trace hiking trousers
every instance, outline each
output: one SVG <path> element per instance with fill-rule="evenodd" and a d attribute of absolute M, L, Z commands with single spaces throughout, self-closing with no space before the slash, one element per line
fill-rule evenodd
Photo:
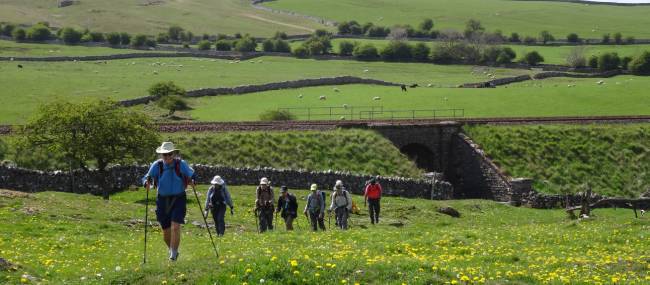
<path fill-rule="evenodd" d="M 380 209 L 380 199 L 372 199 L 368 198 L 369 215 L 372 224 L 378 223 L 379 219 Z"/>
<path fill-rule="evenodd" d="M 284 219 L 287 232 L 293 230 L 293 226 L 294 216 L 292 215 L 287 215 Z"/>
<path fill-rule="evenodd" d="M 336 219 L 337 223 L 335 224 L 340 228 L 346 230 L 348 227 L 348 219 L 349 213 L 347 208 L 345 207 L 340 207 L 336 209 L 335 208 Z"/>
<path fill-rule="evenodd" d="M 325 231 L 324 214 L 322 218 L 319 217 L 319 212 L 315 213 L 313 213 L 309 212 L 309 214 L 311 225 L 313 231 L 317 231 L 318 227 L 323 231 Z"/>
<path fill-rule="evenodd" d="M 274 211 L 273 207 L 264 207 L 259 209 L 259 216 L 260 232 L 264 232 L 268 229 L 269 230 L 273 230 L 273 217 Z"/>
<path fill-rule="evenodd" d="M 226 207 L 225 205 L 221 205 L 212 208 L 212 215 L 214 222 L 216 230 L 217 235 L 219 236 L 223 236 L 225 232 L 225 219 Z"/>

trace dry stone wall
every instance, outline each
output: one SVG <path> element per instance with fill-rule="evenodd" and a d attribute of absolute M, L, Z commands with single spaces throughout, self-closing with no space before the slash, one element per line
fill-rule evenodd
<path fill-rule="evenodd" d="M 331 171 L 318 172 L 298 170 L 287 170 L 267 168 L 237 168 L 221 166 L 192 165 L 197 175 L 197 183 L 208 184 L 214 175 L 221 175 L 229 185 L 257 185 L 261 177 L 268 177 L 276 187 L 284 185 L 294 189 L 306 189 L 313 183 L 318 184 L 321 189 L 332 189 L 337 179 L 342 180 L 351 192 L 362 195 L 365 183 L 371 176 Z M 62 171 L 54 171 L 48 172 L 12 167 L 0 166 L 0 188 L 9 189 L 27 192 L 54 191 L 80 193 L 87 193 L 95 195 L 101 195 L 101 190 L 96 183 L 99 173 L 95 171 L 89 173 L 81 171 L 66 172 Z M 452 199 L 451 192 L 448 187 L 433 187 L 432 180 L 402 178 L 398 177 L 380 177 L 379 182 L 383 185 L 385 195 L 391 196 L 445 199 Z M 140 185 L 142 176 L 148 171 L 148 166 L 115 166 L 108 169 L 105 179 L 109 184 L 110 194 L 122 191 L 133 185 Z"/>

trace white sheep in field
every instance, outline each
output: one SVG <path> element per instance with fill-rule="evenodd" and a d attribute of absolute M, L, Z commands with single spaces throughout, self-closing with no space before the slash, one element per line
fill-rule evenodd
<path fill-rule="evenodd" d="M 319 100 L 326 100 L 326 96 L 322 95 L 319 97 Z"/>
<path fill-rule="evenodd" d="M 378 100 L 380 100 L 382 99 L 378 96 L 374 97 L 371 99 L 376 101 Z"/>
<path fill-rule="evenodd" d="M 300 94 L 299 93 L 298 98 L 303 98 L 303 96 L 304 95 Z"/>
<path fill-rule="evenodd" d="M 426 87 L 432 87 L 432 84 L 430 83 L 426 85 L 428 86 Z"/>
<path fill-rule="evenodd" d="M 341 120 L 345 120 L 345 116 L 340 116 L 339 120 L 340 119 Z"/>
<path fill-rule="evenodd" d="M 334 89 L 333 87 L 333 91 L 336 92 L 340 92 L 340 90 L 339 89 L 335 87 Z"/>
<path fill-rule="evenodd" d="M 343 106 L 342 104 L 343 108 L 347 109 L 348 108 L 348 104 L 343 104 Z"/>
<path fill-rule="evenodd" d="M 599 86 L 600 85 L 604 84 L 604 80 L 600 80 L 596 82 Z"/>
<path fill-rule="evenodd" d="M 364 69 L 363 72 L 365 73 L 370 71 L 368 69 Z"/>

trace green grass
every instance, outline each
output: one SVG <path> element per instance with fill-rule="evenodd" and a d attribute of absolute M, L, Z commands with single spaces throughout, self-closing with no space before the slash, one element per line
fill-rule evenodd
<path fill-rule="evenodd" d="M 52 44 L 24 43 L 17 43 L 13 41 L 0 40 L 0 56 L 7 57 L 13 56 L 18 57 L 42 57 L 65 56 L 85 56 L 121 54 L 132 53 L 146 53 L 146 50 L 125 49 L 102 47 L 94 47 L 76 46 Z M 164 51 L 156 51 L 159 52 L 166 52 Z"/>
<path fill-rule="evenodd" d="M 270 167 L 295 170 L 302 169 L 316 171 L 336 170 L 360 174 L 421 178 L 423 172 L 389 141 L 379 134 L 368 130 L 340 130 L 327 131 L 255 132 L 209 133 L 187 133 L 161 134 L 163 141 L 173 141 L 181 151 L 183 158 L 194 164 L 223 165 L 231 167 Z M 0 161 L 6 159 L 16 162 L 19 166 L 35 169 L 67 169 L 66 160 L 56 154 L 52 154 L 45 149 L 20 149 L 17 143 L 17 136 L 0 137 Z M 140 157 L 140 161 L 148 162 L 158 157 L 152 152 L 152 157 Z"/>
<path fill-rule="evenodd" d="M 537 37 L 542 30 L 548 30 L 558 38 L 564 38 L 573 31 L 583 38 L 600 38 L 605 33 L 619 32 L 639 38 L 650 38 L 650 30 L 644 27 L 650 26 L 650 20 L 647 16 L 650 12 L 650 7 L 646 6 L 629 7 L 602 5 L 591 5 L 551 1 L 466 0 L 462 1 L 452 0 L 417 0 L 389 1 L 371 0 L 363 1 L 349 0 L 325 1 L 279 0 L 263 4 L 276 9 L 293 11 L 304 14 L 340 21 L 356 20 L 362 24 L 369 21 L 379 25 L 391 26 L 397 24 L 410 24 L 416 27 L 425 17 L 434 19 L 436 29 L 441 30 L 450 29 L 463 30 L 467 21 L 472 18 L 480 21 L 487 30 L 493 31 L 499 29 L 506 35 L 516 31 L 523 36 L 529 35 Z"/>
<path fill-rule="evenodd" d="M 611 196 L 627 196 L 636 197 L 648 190 L 647 186 L 650 182 L 650 125 L 602 125 L 570 126 L 566 125 L 548 126 L 484 126 L 464 127 L 467 132 L 503 170 L 514 177 L 529 177 L 535 180 L 535 188 L 541 191 L 551 193 L 561 193 L 586 191 L 582 184 L 589 183 L 595 193 Z"/>
<path fill-rule="evenodd" d="M 49 102 L 56 99 L 71 100 L 86 100 L 94 98 L 112 98 L 116 100 L 146 96 L 146 90 L 155 83 L 170 80 L 187 89 L 255 84 L 307 78 L 330 77 L 348 75 L 399 82 L 436 82 L 447 85 L 484 80 L 485 74 L 471 74 L 472 66 L 444 66 L 420 63 L 395 63 L 300 59 L 281 57 L 262 57 L 254 60 L 236 63 L 226 60 L 186 58 L 171 59 L 161 58 L 122 60 L 107 61 L 107 64 L 91 62 L 0 62 L 0 71 L 3 75 L 0 79 L 0 99 L 4 103 L 0 108 L 0 123 L 23 123 L 35 111 L 39 103 Z M 492 69 L 492 73 L 499 77 L 530 73 L 524 70 Z M 16 64 L 22 64 L 24 68 L 17 68 Z M 154 64 L 164 62 L 164 66 Z M 243 110 L 240 106 L 234 110 Z"/>
<path fill-rule="evenodd" d="M 496 88 L 480 89 L 448 88 L 422 88 L 411 89 L 406 93 L 395 87 L 350 85 L 338 87 L 340 92 L 334 92 L 331 87 L 318 87 L 264 92 L 238 96 L 203 97 L 190 100 L 193 110 L 189 111 L 189 116 L 199 121 L 257 121 L 260 114 L 267 110 L 291 107 L 340 107 L 344 104 L 351 106 L 382 106 L 386 110 L 422 110 L 463 108 L 465 117 L 508 117 L 555 116 L 624 115 L 650 115 L 646 102 L 650 99 L 645 91 L 650 83 L 650 77 L 619 76 L 605 80 L 604 86 L 596 84 L 597 79 L 551 79 L 525 82 Z M 429 82 L 438 83 L 433 81 L 418 81 L 422 87 Z M 220 112 L 214 110 L 239 110 L 236 112 Z M 319 100 L 320 95 L 326 95 L 327 101 Z M 376 101 L 372 99 L 378 95 L 382 100 Z M 576 87 L 567 87 L 574 83 Z M 331 119 L 340 119 L 339 115 Z M 142 109 L 150 110 L 151 106 Z M 319 119 L 330 119 L 326 116 Z"/>
<path fill-rule="evenodd" d="M 557 64 L 566 65 L 566 56 L 576 47 L 570 46 L 537 46 L 515 45 L 504 45 L 512 48 L 517 54 L 517 60 L 521 59 L 527 52 L 534 51 L 538 51 L 545 59 L 544 63 L 549 64 Z M 650 45 L 584 45 L 584 54 L 587 59 L 592 55 L 598 55 L 607 52 L 617 52 L 620 57 L 629 56 L 634 57 L 645 51 L 650 50 Z M 339 53 L 339 45 L 341 41 L 356 42 L 362 44 L 368 43 L 372 44 L 380 50 L 388 44 L 389 40 L 361 39 L 344 39 L 339 38 L 331 40 L 333 48 L 332 52 Z M 292 48 L 300 46 L 303 41 L 295 41 L 291 43 Z M 427 42 L 426 44 L 431 48 L 438 43 Z M 415 41 L 408 42 L 412 44 L 418 43 Z"/>
<path fill-rule="evenodd" d="M 304 34 L 324 26 L 304 18 L 267 12 L 252 8 L 249 1 L 230 0 L 220 1 L 202 0 L 186 1 L 182 0 L 152 1 L 145 0 L 141 1 L 117 0 L 108 2 L 99 0 L 86 0 L 75 5 L 63 8 L 57 8 L 57 2 L 41 0 L 36 1 L 4 0 L 0 5 L 0 17 L 3 21 L 22 24 L 31 24 L 46 20 L 53 26 L 59 27 L 70 26 L 89 29 L 104 32 L 118 32 L 141 33 L 155 35 L 165 30 L 172 25 L 178 25 L 198 35 L 205 33 L 214 34 L 220 33 L 233 34 L 237 32 L 246 33 L 256 36 L 269 36 L 278 31 L 284 31 L 290 34 Z M 145 6 L 140 4 L 156 1 L 160 4 Z"/>
<path fill-rule="evenodd" d="M 296 132 L 244 132 L 212 134 L 208 133 L 190 134 L 163 134 L 163 139 L 168 139 L 174 142 L 182 149 L 183 158 L 192 163 L 219 165 L 224 165 L 235 167 L 247 166 L 252 167 L 269 167 L 290 169 L 327 170 L 347 171 L 357 173 L 391 176 L 421 177 L 422 171 L 418 168 L 389 141 L 380 135 L 372 131 L 362 130 L 337 130 L 321 132 L 310 131 Z"/>
<path fill-rule="evenodd" d="M 294 232 L 284 232 L 281 222 L 277 223 L 280 229 L 260 235 L 256 233 L 251 209 L 254 199 L 253 186 L 230 187 L 235 204 L 235 215 L 226 217 L 226 236 L 216 240 L 221 256 L 215 259 L 206 231 L 190 224 L 202 221 L 193 194 L 188 205 L 188 224 L 183 227 L 180 259 L 174 263 L 167 262 L 167 250 L 162 241 L 159 228 L 154 227 L 149 231 L 148 260 L 146 265 L 141 264 L 143 231 L 141 222 L 129 227 L 127 221 L 144 218 L 144 191 L 118 193 L 105 202 L 98 197 L 65 193 L 45 192 L 23 197 L 9 198 L 10 194 L 0 195 L 0 213 L 3 229 L 0 233 L 0 254 L 16 266 L 17 271 L 0 271 L 0 279 L 9 284 L 20 283 L 21 275 L 26 274 L 36 277 L 44 284 L 80 283 L 197 284 L 259 284 L 263 278 L 266 284 L 441 284 L 467 284 L 466 277 L 478 284 L 589 284 L 602 283 L 641 284 L 649 282 L 647 253 L 650 248 L 646 241 L 650 222 L 646 216 L 635 220 L 631 210 L 597 209 L 589 220 L 569 221 L 562 210 L 538 210 L 512 207 L 488 201 L 475 200 L 453 201 L 435 201 L 386 197 L 382 200 L 382 223 L 373 227 L 367 220 L 367 211 L 362 209 L 361 215 L 352 215 L 352 229 L 345 232 L 337 230 L 315 233 L 305 230 L 307 224 L 303 215 L 298 219 L 299 229 Z M 451 205 L 461 212 L 462 218 L 456 219 L 436 213 L 435 208 Z M 296 191 L 301 208 L 307 191 Z M 155 215 L 150 202 L 150 219 Z M 199 186 L 202 198 L 206 186 Z M 354 200 L 359 204 L 362 198 L 355 195 Z M 402 223 L 403 227 L 390 226 Z"/>

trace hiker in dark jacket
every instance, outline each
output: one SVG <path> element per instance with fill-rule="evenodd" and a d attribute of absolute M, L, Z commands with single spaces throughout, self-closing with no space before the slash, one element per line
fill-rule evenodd
<path fill-rule="evenodd" d="M 256 206 L 255 210 L 257 216 L 259 220 L 260 232 L 264 232 L 268 229 L 269 230 L 273 230 L 273 216 L 275 208 L 274 207 L 274 195 L 273 190 L 269 184 L 269 180 L 264 176 L 260 181 L 260 185 L 256 189 L 256 200 L 255 202 Z"/>
<path fill-rule="evenodd" d="M 223 236 L 225 232 L 225 217 L 226 207 L 229 206 L 231 215 L 234 215 L 234 206 L 231 197 L 224 180 L 219 176 L 214 176 L 211 182 L 212 186 L 208 190 L 206 196 L 205 209 L 204 216 L 207 217 L 209 209 L 211 211 L 217 234 L 217 236 Z"/>
<path fill-rule="evenodd" d="M 352 209 L 352 201 L 350 193 L 344 189 L 343 184 L 341 180 L 337 180 L 334 188 L 335 190 L 331 198 L 331 204 L 329 208 L 328 213 L 334 210 L 336 218 L 336 225 L 342 229 L 346 230 L 348 227 L 348 220 L 349 214 Z"/>
<path fill-rule="evenodd" d="M 372 224 L 378 223 L 379 221 L 380 205 L 380 201 L 382 193 L 382 186 L 378 183 L 376 178 L 372 178 L 366 186 L 364 193 L 364 205 L 366 205 L 366 201 L 369 208 L 369 214 Z"/>
<path fill-rule="evenodd" d="M 177 150 L 171 142 L 163 142 L 161 146 L 155 150 L 162 158 L 152 163 L 147 174 L 143 178 L 143 184 L 146 188 L 152 185 L 157 189 L 158 194 L 156 200 L 156 217 L 162 228 L 164 240 L 168 248 L 170 260 L 175 261 L 178 257 L 178 249 L 180 244 L 181 224 L 185 224 L 186 208 L 186 195 L 185 190 L 188 184 L 194 184 L 194 170 L 183 160 L 177 158 Z"/>
<path fill-rule="evenodd" d="M 324 215 L 325 207 L 325 197 L 324 192 L 318 190 L 317 184 L 312 184 L 310 188 L 311 192 L 308 196 L 305 208 L 303 212 L 309 218 L 313 231 L 317 231 L 318 226 L 323 231 L 325 231 Z"/>
<path fill-rule="evenodd" d="M 296 197 L 292 194 L 288 192 L 288 188 L 285 186 L 281 186 L 281 194 L 279 198 L 277 203 L 277 207 L 276 211 L 280 212 L 282 218 L 284 219 L 287 232 L 288 231 L 293 230 L 293 222 L 297 217 L 297 212 L 298 206 Z"/>

